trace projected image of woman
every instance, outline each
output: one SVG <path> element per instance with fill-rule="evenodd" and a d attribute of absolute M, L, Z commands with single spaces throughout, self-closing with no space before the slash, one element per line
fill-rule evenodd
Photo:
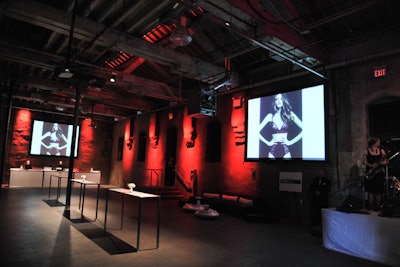
<path fill-rule="evenodd" d="M 42 135 L 41 140 L 41 145 L 47 149 L 46 154 L 49 155 L 57 155 L 57 156 L 61 155 L 61 151 L 67 147 L 68 145 L 68 140 L 64 134 L 62 129 L 63 128 L 59 127 L 58 123 L 53 123 L 51 130 Z"/>
<path fill-rule="evenodd" d="M 272 104 L 271 112 L 266 115 L 260 125 L 259 132 L 260 140 L 267 145 L 270 149 L 268 153 L 268 158 L 292 158 L 290 147 L 302 138 L 302 122 L 295 113 L 285 93 L 280 93 L 275 95 Z M 297 135 L 288 140 L 290 129 L 296 126 L 299 128 Z M 266 125 L 271 135 L 267 137 L 264 136 L 262 131 Z"/>

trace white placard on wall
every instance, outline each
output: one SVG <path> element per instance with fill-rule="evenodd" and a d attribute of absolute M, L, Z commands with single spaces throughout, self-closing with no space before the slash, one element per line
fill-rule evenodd
<path fill-rule="evenodd" d="M 280 172 L 279 181 L 279 189 L 280 191 L 297 192 L 302 192 L 302 172 Z"/>

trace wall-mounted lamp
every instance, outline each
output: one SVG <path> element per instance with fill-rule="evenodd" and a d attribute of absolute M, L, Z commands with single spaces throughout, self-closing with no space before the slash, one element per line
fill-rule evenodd
<path fill-rule="evenodd" d="M 158 148 L 160 129 L 160 113 L 156 113 L 151 115 L 149 125 L 149 138 L 150 144 L 152 148 Z"/>
<path fill-rule="evenodd" d="M 97 127 L 94 121 L 94 104 L 95 106 L 94 102 L 92 105 L 91 116 L 91 121 L 89 125 L 88 126 L 92 128 L 97 128 Z"/>
<path fill-rule="evenodd" d="M 117 82 L 116 81 L 116 75 L 114 74 L 112 75 L 111 76 L 109 80 L 111 83 Z"/>
<path fill-rule="evenodd" d="M 183 137 L 187 148 L 191 148 L 195 146 L 195 141 L 197 137 L 196 124 L 196 118 L 190 117 L 188 116 L 184 121 L 183 132 L 184 130 Z"/>
<path fill-rule="evenodd" d="M 232 97 L 232 107 L 235 108 L 241 108 L 243 103 L 243 99 L 245 99 L 241 96 L 234 96 L 236 97 Z"/>
<path fill-rule="evenodd" d="M 231 126 L 234 134 L 236 147 L 237 146 L 245 144 L 245 139 L 246 135 L 245 128 L 245 108 L 244 110 L 243 105 L 244 97 L 241 95 L 237 95 L 233 97 L 232 98 L 232 103 L 231 122 Z"/>
<path fill-rule="evenodd" d="M 130 137 L 128 141 L 127 140 L 127 144 L 128 150 L 132 150 L 133 144 L 133 137 Z"/>

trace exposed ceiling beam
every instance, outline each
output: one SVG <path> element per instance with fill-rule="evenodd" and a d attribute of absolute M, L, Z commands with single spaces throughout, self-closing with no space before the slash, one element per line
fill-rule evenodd
<path fill-rule="evenodd" d="M 109 104 L 117 102 L 119 107 L 133 109 L 144 111 L 151 111 L 156 107 L 152 103 L 136 97 L 123 96 L 118 96 L 114 94 L 100 89 L 96 90 L 84 90 L 82 96 L 89 99 L 99 103 Z M 75 89 L 70 86 L 66 85 L 62 86 L 58 83 L 40 79 L 31 79 L 20 83 L 23 85 L 37 88 L 53 92 L 58 91 L 73 97 L 75 94 Z"/>
<path fill-rule="evenodd" d="M 119 82 L 124 84 L 127 88 L 129 92 L 137 94 L 141 96 L 146 96 L 171 101 L 176 101 L 181 102 L 185 100 L 178 96 L 179 89 L 170 87 L 166 84 L 154 81 L 137 76 L 116 71 L 111 71 L 117 74 L 119 78 L 121 78 Z M 27 50 L 22 48 L 12 47 L 4 43 L 0 43 L 0 58 L 8 60 L 12 59 L 12 60 L 29 66 L 33 66 L 48 70 L 55 71 L 55 66 L 60 65 L 63 59 L 62 57 L 53 54 L 40 52 L 35 50 Z M 105 79 L 109 78 L 110 71 L 102 68 L 96 68 L 96 66 L 90 66 L 91 68 L 82 70 L 83 73 L 87 72 Z"/>
<path fill-rule="evenodd" d="M 255 33 L 256 27 L 256 23 L 255 19 L 245 12 L 236 7 L 232 4 L 225 0 L 215 1 L 199 0 L 195 3 L 201 7 L 208 12 L 210 12 L 222 20 L 235 26 L 242 31 L 247 32 L 251 32 Z"/>
<path fill-rule="evenodd" d="M 75 23 L 74 37 L 87 42 L 93 41 L 97 45 L 108 47 L 114 45 L 115 50 L 123 50 L 128 53 L 151 60 L 163 65 L 170 67 L 172 72 L 185 77 L 211 83 L 223 78 L 224 68 L 215 65 L 200 59 L 191 57 L 164 47 L 149 43 L 144 40 L 119 31 L 114 29 L 109 29 L 100 36 L 94 40 L 93 37 L 98 33 L 104 31 L 105 25 L 83 18 L 77 17 Z M 70 26 L 70 18 L 71 14 L 62 11 L 34 1 L 24 0 L 14 1 L 9 2 L 4 11 L 4 15 L 57 32 L 61 34 L 68 35 Z"/>
<path fill-rule="evenodd" d="M 198 12 L 198 14 L 203 16 L 212 21 L 222 26 L 227 28 L 242 37 L 248 40 L 254 44 L 267 50 L 284 59 L 289 61 L 294 64 L 320 77 L 321 78 L 326 79 L 325 75 L 322 74 L 305 65 L 293 55 L 293 57 L 291 51 L 281 51 L 272 45 L 267 42 L 272 38 L 266 38 L 266 41 L 262 40 L 258 37 L 259 38 L 252 37 L 254 36 L 242 31 L 234 25 L 227 25 L 225 21 L 218 17 L 213 14 L 208 13 L 204 12 Z M 293 31 L 288 28 L 287 30 Z M 189 9 L 189 7 L 191 6 L 187 5 Z"/>
<path fill-rule="evenodd" d="M 377 4 L 379 2 L 376 0 L 374 0 L 369 2 L 354 6 L 330 16 L 324 17 L 324 18 L 309 24 L 307 26 L 305 30 L 310 30 L 323 25 L 327 24 L 327 23 L 350 15 L 358 12 L 366 8 L 372 7 L 373 6 Z"/>
<path fill-rule="evenodd" d="M 273 14 L 262 8 L 258 0 L 227 0 L 234 6 L 239 9 L 245 12 L 255 19 L 263 25 L 263 30 L 266 34 L 270 36 L 275 37 L 292 46 L 303 50 L 303 52 L 316 59 L 322 62 L 326 63 L 328 59 L 326 51 L 321 47 L 316 45 L 314 41 L 309 38 L 305 36 L 300 34 L 292 28 L 278 18 L 276 18 Z"/>

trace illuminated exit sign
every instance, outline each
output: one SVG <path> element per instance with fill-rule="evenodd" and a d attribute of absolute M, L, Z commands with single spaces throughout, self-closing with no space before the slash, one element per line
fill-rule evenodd
<path fill-rule="evenodd" d="M 377 66 L 379 67 L 375 67 L 374 72 L 374 76 L 375 78 L 379 77 L 383 77 L 386 76 L 386 66 Z"/>

